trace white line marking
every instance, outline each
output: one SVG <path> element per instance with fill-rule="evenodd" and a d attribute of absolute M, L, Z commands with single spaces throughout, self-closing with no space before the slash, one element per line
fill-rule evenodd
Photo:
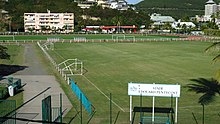
<path fill-rule="evenodd" d="M 111 99 L 102 91 L 93 83 L 84 75 L 81 75 L 91 84 L 102 94 L 109 100 Z M 112 100 L 112 103 L 118 107 L 118 108 L 124 112 L 125 112 L 125 110 Z M 55 54 L 56 54 L 60 57 L 65 60 L 65 58 L 60 55 L 60 54 L 55 51 L 54 50 Z"/>
<path fill-rule="evenodd" d="M 82 75 L 85 79 L 89 81 L 90 85 L 91 84 L 102 94 L 109 100 L 111 99 L 103 92 L 93 83 L 89 80 L 86 76 Z M 123 109 L 121 108 L 123 107 L 121 107 L 116 103 L 113 101 L 111 102 L 124 112 L 126 111 Z"/>

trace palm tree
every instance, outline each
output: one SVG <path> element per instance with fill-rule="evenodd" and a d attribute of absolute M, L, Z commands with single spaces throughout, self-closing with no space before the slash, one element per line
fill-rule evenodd
<path fill-rule="evenodd" d="M 205 122 L 204 117 L 205 119 L 204 105 L 207 105 L 215 100 L 215 98 L 216 94 L 220 95 L 220 85 L 219 81 L 213 78 L 209 79 L 201 78 L 197 79 L 192 79 L 190 80 L 196 82 L 196 84 L 188 84 L 187 86 L 189 89 L 189 91 L 193 91 L 197 93 L 197 94 L 201 93 L 203 94 L 199 99 L 198 103 L 200 103 L 202 105 L 203 109 L 203 111 L 202 124 L 206 123 Z"/>
<path fill-rule="evenodd" d="M 216 42 L 214 43 L 207 48 L 205 50 L 206 53 L 211 53 L 209 52 L 214 53 L 215 53 L 220 51 L 220 42 Z M 212 61 L 215 63 L 216 61 L 220 60 L 220 54 L 218 53 L 213 59 Z M 220 70 L 218 70 L 216 74 L 216 78 L 219 82 L 220 80 Z"/>
<path fill-rule="evenodd" d="M 220 51 L 220 42 L 216 42 L 214 43 L 207 48 L 206 47 L 205 52 L 216 52 Z M 213 58 L 214 63 L 215 62 L 220 59 L 220 54 L 219 54 Z"/>
<path fill-rule="evenodd" d="M 212 102 L 213 102 L 216 95 L 217 94 L 219 94 L 220 96 L 220 85 L 219 81 L 213 78 L 209 79 L 201 78 L 197 79 L 192 79 L 190 80 L 196 82 L 196 84 L 188 84 L 187 86 L 189 89 L 189 91 L 194 91 L 198 94 L 200 93 L 204 94 L 199 98 L 198 104 L 199 103 L 203 105 L 207 105 Z"/>

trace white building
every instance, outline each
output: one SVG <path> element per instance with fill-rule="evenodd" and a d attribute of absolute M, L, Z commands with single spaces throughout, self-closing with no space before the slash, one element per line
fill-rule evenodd
<path fill-rule="evenodd" d="M 80 8 L 84 9 L 89 8 L 92 6 L 96 5 L 97 3 L 96 2 L 84 1 L 82 2 L 81 2 L 77 4 Z"/>
<path fill-rule="evenodd" d="M 172 28 L 177 29 L 182 29 L 184 26 L 185 24 L 185 28 L 193 28 L 197 26 L 192 22 L 183 22 L 177 21 L 179 22 L 173 22 L 171 26 Z"/>
<path fill-rule="evenodd" d="M 110 5 L 111 3 L 110 8 L 112 9 L 125 10 L 127 10 L 129 8 L 128 3 L 124 0 L 120 0 L 116 1 L 111 1 Z"/>
<path fill-rule="evenodd" d="M 74 14 L 72 13 L 50 13 L 49 9 L 47 13 L 24 13 L 24 26 L 25 32 L 32 32 L 30 31 L 37 32 L 47 32 L 47 33 L 55 31 L 57 32 L 66 33 L 73 32 L 74 30 Z"/>
<path fill-rule="evenodd" d="M 87 1 L 79 2 L 78 5 L 79 7 L 84 9 L 89 8 L 92 6 L 97 5 L 102 6 L 104 8 L 108 8 L 122 10 L 127 10 L 129 7 L 128 2 L 127 4 L 126 0 L 120 0 L 114 1 L 116 0 L 111 1 L 107 0 L 85 0 Z"/>
<path fill-rule="evenodd" d="M 205 9 L 204 21 L 211 21 L 212 18 L 211 17 L 213 14 L 220 10 L 220 5 L 217 5 L 213 0 L 209 0 L 206 2 Z"/>
<path fill-rule="evenodd" d="M 163 16 L 160 14 L 154 13 L 150 16 L 150 20 L 153 21 L 152 28 L 156 27 L 157 26 L 161 26 L 167 23 L 171 24 L 176 21 L 175 20 L 173 17 L 169 16 Z"/>
<path fill-rule="evenodd" d="M 206 16 L 211 15 L 217 11 L 217 4 L 212 0 L 210 0 L 206 2 L 205 9 L 205 14 Z"/>
<path fill-rule="evenodd" d="M 110 6 L 110 4 L 108 0 L 84 0 L 86 1 L 78 2 L 78 6 L 83 9 L 90 8 L 91 6 L 98 5 L 103 7 L 104 8 L 109 8 Z"/>
<path fill-rule="evenodd" d="M 169 16 L 163 16 L 160 14 L 154 13 L 150 16 L 150 20 L 152 20 L 154 22 L 167 23 L 171 23 L 175 21 L 175 19 L 173 17 Z"/>

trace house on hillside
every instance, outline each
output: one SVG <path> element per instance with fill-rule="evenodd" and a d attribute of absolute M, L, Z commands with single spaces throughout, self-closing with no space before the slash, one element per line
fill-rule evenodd
<path fill-rule="evenodd" d="M 166 22 L 171 23 L 175 21 L 175 19 L 173 17 L 169 16 L 163 16 L 160 14 L 154 13 L 150 16 L 150 20 L 154 22 L 168 23 Z"/>
<path fill-rule="evenodd" d="M 97 2 L 93 1 L 83 1 L 81 2 L 80 3 L 79 1 L 78 6 L 83 9 L 90 8 L 92 6 L 93 6 L 97 4 Z"/>
<path fill-rule="evenodd" d="M 120 0 L 116 1 L 111 1 L 110 5 L 111 3 L 110 8 L 114 9 L 123 10 L 127 10 L 129 8 L 128 3 L 124 0 Z"/>
<path fill-rule="evenodd" d="M 8 16 L 8 11 L 1 9 L 0 10 L 0 18 L 7 18 Z"/>
<path fill-rule="evenodd" d="M 80 1 L 78 2 L 78 6 L 83 9 L 90 8 L 91 6 L 98 5 L 104 8 L 109 8 L 110 6 L 110 4 L 108 0 L 87 0 L 85 1 Z"/>
<path fill-rule="evenodd" d="M 108 8 L 122 10 L 127 10 L 129 8 L 128 3 L 124 0 L 120 0 L 114 1 L 116 0 L 111 1 L 105 0 L 85 0 L 87 1 L 79 2 L 78 1 L 78 5 L 79 7 L 84 9 L 89 8 L 92 6 L 97 5 L 102 6 L 104 8 Z"/>
<path fill-rule="evenodd" d="M 171 24 L 176 21 L 175 20 L 173 17 L 169 16 L 163 16 L 160 14 L 154 13 L 150 16 L 150 20 L 154 23 L 150 26 L 153 27 L 151 28 L 160 27 L 166 24 L 166 23 Z"/>

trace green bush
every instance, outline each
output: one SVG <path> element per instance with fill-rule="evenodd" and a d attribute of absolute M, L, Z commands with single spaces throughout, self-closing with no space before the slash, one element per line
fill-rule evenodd
<path fill-rule="evenodd" d="M 3 99 L 7 97 L 8 95 L 8 88 L 6 87 L 1 87 L 0 85 L 0 99 Z"/>
<path fill-rule="evenodd" d="M 220 30 L 214 29 L 206 29 L 205 31 L 204 29 L 204 34 L 210 36 L 220 36 Z"/>

